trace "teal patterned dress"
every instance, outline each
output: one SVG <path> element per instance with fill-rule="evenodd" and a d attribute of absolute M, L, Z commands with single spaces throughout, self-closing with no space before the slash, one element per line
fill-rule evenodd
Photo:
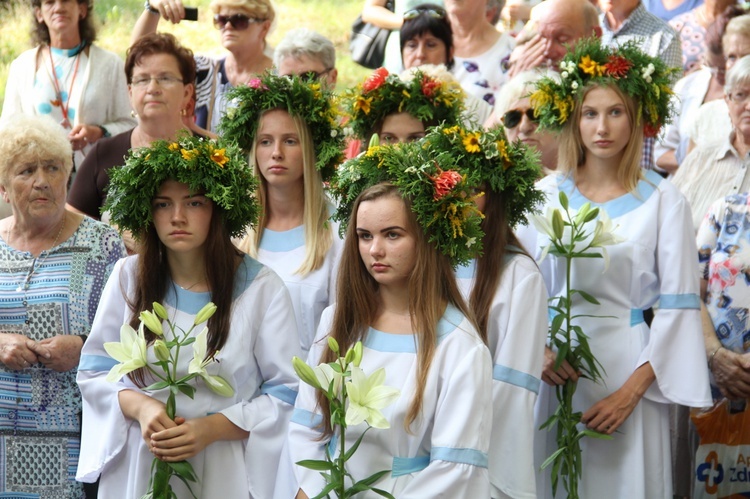
<path fill-rule="evenodd" d="M 83 498 L 82 484 L 75 482 L 80 443 L 81 396 L 76 384 L 76 370 L 60 373 L 38 364 L 20 371 L 11 370 L 0 364 L 0 498 L 49 499 Z M 125 249 L 115 230 L 104 224 L 85 217 L 71 237 L 35 258 L 30 253 L 16 250 L 0 238 L 0 333 L 17 333 L 37 341 L 60 335 L 88 335 L 102 290 L 116 261 L 125 255 Z M 32 271 L 27 290 L 21 285 Z"/>

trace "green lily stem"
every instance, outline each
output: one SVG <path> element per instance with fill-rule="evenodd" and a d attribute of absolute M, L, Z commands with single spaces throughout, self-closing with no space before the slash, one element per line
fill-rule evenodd
<path fill-rule="evenodd" d="M 346 431 L 345 412 L 344 413 L 344 420 L 340 426 L 339 456 L 337 458 L 337 466 L 339 467 L 341 474 L 341 480 L 337 494 L 337 498 L 344 498 L 346 493 L 346 480 L 345 459 L 346 449 L 345 445 L 346 439 Z M 342 380 L 341 391 L 341 408 L 345 411 L 347 396 L 346 385 Z M 343 374 L 346 370 L 346 367 L 343 362 L 339 360 Z"/>

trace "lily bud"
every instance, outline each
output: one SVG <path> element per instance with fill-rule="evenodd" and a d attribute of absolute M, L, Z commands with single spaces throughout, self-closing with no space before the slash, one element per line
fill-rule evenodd
<path fill-rule="evenodd" d="M 376 133 L 371 136 L 368 146 L 368 149 L 371 148 L 375 147 L 379 145 L 379 135 Z"/>
<path fill-rule="evenodd" d="M 139 316 L 140 321 L 151 331 L 158 336 L 163 336 L 163 331 L 162 324 L 161 320 L 157 315 L 150 311 L 142 311 Z"/>
<path fill-rule="evenodd" d="M 199 311 L 195 317 L 194 321 L 194 325 L 200 324 L 208 320 L 213 316 L 217 309 L 216 305 L 212 302 L 209 302 Z"/>
<path fill-rule="evenodd" d="M 208 375 L 203 377 L 205 382 L 208 387 L 217 394 L 224 397 L 230 397 L 234 395 L 234 390 L 232 386 L 223 377 L 216 375 Z"/>
<path fill-rule="evenodd" d="M 569 205 L 567 196 L 564 191 L 560 191 L 559 194 L 559 200 L 561 205 L 564 210 L 567 210 Z"/>
<path fill-rule="evenodd" d="M 312 368 L 300 358 L 295 355 L 292 360 L 293 367 L 297 375 L 302 381 L 315 388 L 321 388 L 320 384 Z"/>
<path fill-rule="evenodd" d="M 354 356 L 352 362 L 354 366 L 359 367 L 360 364 L 362 359 L 363 353 L 363 345 L 361 341 L 359 341 L 353 346 Z"/>
<path fill-rule="evenodd" d="M 554 210 L 552 220 L 552 225 L 555 238 L 559 241 L 562 237 L 564 232 L 564 223 L 561 212 L 558 210 Z"/>
<path fill-rule="evenodd" d="M 160 361 L 168 361 L 170 357 L 170 353 L 168 348 L 166 344 L 163 340 L 156 340 L 154 343 L 154 351 L 156 358 Z"/>
<path fill-rule="evenodd" d="M 157 316 L 163 320 L 168 320 L 168 317 L 166 309 L 159 303 L 157 302 L 153 302 L 152 307 L 153 305 L 153 310 L 156 314 Z"/>
<path fill-rule="evenodd" d="M 338 343 L 333 337 L 329 336 L 328 339 L 328 343 L 329 347 L 334 353 L 339 354 L 340 350 Z"/>

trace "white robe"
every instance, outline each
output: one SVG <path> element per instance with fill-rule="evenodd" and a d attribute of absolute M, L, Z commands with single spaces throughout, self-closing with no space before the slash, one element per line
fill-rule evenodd
<path fill-rule="evenodd" d="M 508 253 L 500 282 L 491 304 L 488 325 L 488 342 L 493 361 L 493 414 L 491 442 L 489 452 L 489 469 L 493 498 L 536 498 L 535 470 L 532 445 L 537 429 L 534 419 L 534 408 L 540 388 L 544 349 L 547 337 L 547 293 L 542 276 L 535 262 L 527 256 L 519 253 Z M 475 261 L 471 265 L 457 268 L 457 280 L 467 303 L 475 282 Z"/>
<path fill-rule="evenodd" d="M 368 431 L 357 451 L 347 463 L 348 469 L 356 481 L 382 470 L 394 470 L 373 485 L 401 499 L 448 498 L 488 498 L 490 493 L 487 466 L 487 455 L 491 428 L 492 406 L 486 402 L 491 398 L 491 360 L 488 351 L 470 324 L 456 308 L 449 305 L 438 326 L 438 343 L 425 386 L 422 413 L 411 426 L 411 434 L 404 429 L 404 423 L 415 389 L 417 363 L 414 336 L 390 334 L 370 329 L 365 340 L 361 367 L 368 376 L 381 367 L 386 369 L 385 385 L 400 388 L 399 399 L 381 411 L 390 424 L 390 429 L 372 429 Z M 322 417 L 316 410 L 315 390 L 308 385 L 300 382 L 300 392 L 289 429 L 288 445 L 293 463 L 305 459 L 324 459 L 324 448 L 328 441 L 319 441 L 320 433 L 316 427 Z M 318 334 L 311 350 L 308 364 L 318 365 L 333 318 L 334 305 L 324 312 Z M 312 498 L 325 487 L 320 473 L 295 465 L 295 472 L 301 488 Z M 361 424 L 347 429 L 346 444 L 347 450 L 368 426 Z M 359 499 L 381 497 L 370 492 L 358 494 Z"/>
<path fill-rule="evenodd" d="M 265 499 L 272 496 L 280 454 L 296 395 L 297 380 L 291 365 L 291 356 L 299 354 L 296 330 L 289 297 L 283 282 L 271 270 L 246 256 L 237 273 L 229 336 L 219 355 L 220 363 L 212 363 L 206 368 L 210 374 L 220 375 L 234 387 L 235 395 L 229 398 L 216 395 L 199 379 L 193 382 L 197 389 L 193 400 L 179 393 L 176 399 L 177 415 L 190 419 L 220 412 L 234 424 L 250 433 L 249 440 L 216 441 L 190 460 L 200 481 L 192 487 L 197 497 L 254 498 Z M 138 390 L 126 375 L 119 383 L 106 382 L 105 376 L 116 361 L 107 355 L 103 342 L 119 341 L 120 325 L 129 322 L 131 313 L 125 301 L 125 295 L 132 297 L 134 290 L 136 256 L 119 261 L 104 290 L 90 335 L 83 349 L 77 380 L 83 396 L 83 435 L 77 480 L 92 483 L 101 474 L 99 496 L 108 498 L 139 499 L 147 490 L 153 456 L 144 443 L 139 424 L 123 415 L 118 402 L 118 391 L 125 389 Z M 210 293 L 195 293 L 171 286 L 164 303 L 169 316 L 182 328 L 189 329 L 198 310 L 209 301 Z M 180 355 L 178 371 L 185 374 L 193 352 L 189 348 Z M 171 482 L 178 497 L 190 497 L 183 484 L 174 478 Z M 150 395 L 166 402 L 167 390 L 158 390 Z M 153 347 L 148 348 L 149 361 L 155 361 Z"/>
<path fill-rule="evenodd" d="M 638 367 L 649 361 L 656 378 L 631 414 L 609 441 L 590 438 L 582 439 L 583 476 L 578 488 L 582 498 L 620 497 L 625 498 L 664 498 L 672 496 L 672 487 L 668 404 L 673 403 L 694 407 L 711 406 L 711 401 L 702 335 L 699 305 L 699 285 L 696 262 L 697 254 L 690 210 L 686 200 L 672 184 L 654 172 L 647 171 L 635 190 L 601 205 L 617 227 L 615 232 L 626 241 L 607 248 L 611 261 L 605 272 L 603 259 L 589 258 L 573 259 L 572 287 L 591 293 L 602 305 L 593 305 L 576 296 L 573 301 L 574 313 L 613 317 L 580 318 L 577 322 L 589 337 L 591 351 L 603 366 L 603 382 L 596 384 L 581 378 L 574 400 L 574 408 L 584 412 L 622 386 Z M 572 180 L 559 174 L 546 177 L 537 184 L 547 194 L 548 206 L 559 208 L 558 191 L 565 190 L 573 210 L 579 209 L 587 200 L 575 187 Z M 551 296 L 562 294 L 565 284 L 564 259 L 549 255 L 540 265 Z M 537 425 L 541 425 L 557 405 L 554 389 L 543 383 L 537 407 Z M 535 457 L 538 465 L 556 449 L 555 432 L 539 431 L 535 444 Z M 538 256 L 549 239 L 529 228 L 518 232 L 524 247 Z M 537 487 L 540 496 L 552 497 L 548 473 L 539 473 Z M 650 328 L 644 323 L 642 310 L 659 305 Z M 557 495 L 565 493 L 560 482 Z"/>
<path fill-rule="evenodd" d="M 332 233 L 332 245 L 326 254 L 322 267 L 305 275 L 296 272 L 306 257 L 304 226 L 281 232 L 265 229 L 258 249 L 258 260 L 272 269 L 282 278 L 288 289 L 291 297 L 298 329 L 302 359 L 306 358 L 315 335 L 323 310 L 335 301 L 336 280 L 343 243 L 338 234 L 338 225 L 330 221 Z"/>

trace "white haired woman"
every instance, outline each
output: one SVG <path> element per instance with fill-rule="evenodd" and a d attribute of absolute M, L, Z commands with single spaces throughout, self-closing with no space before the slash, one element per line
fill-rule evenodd
<path fill-rule="evenodd" d="M 72 148 L 64 130 L 50 118 L 18 116 L 0 130 L 0 194 L 11 205 L 13 215 L 0 222 L 0 374 L 4 381 L 0 410 L 5 415 L 0 423 L 0 458 L 3 462 L 0 492 L 15 496 L 26 493 L 39 497 L 83 498 L 83 485 L 76 482 L 68 472 L 76 467 L 79 455 L 81 398 L 75 380 L 80 352 L 89 332 L 104 285 L 116 261 L 125 254 L 125 248 L 114 230 L 104 224 L 66 210 L 65 203 L 67 182 L 72 168 Z"/>

